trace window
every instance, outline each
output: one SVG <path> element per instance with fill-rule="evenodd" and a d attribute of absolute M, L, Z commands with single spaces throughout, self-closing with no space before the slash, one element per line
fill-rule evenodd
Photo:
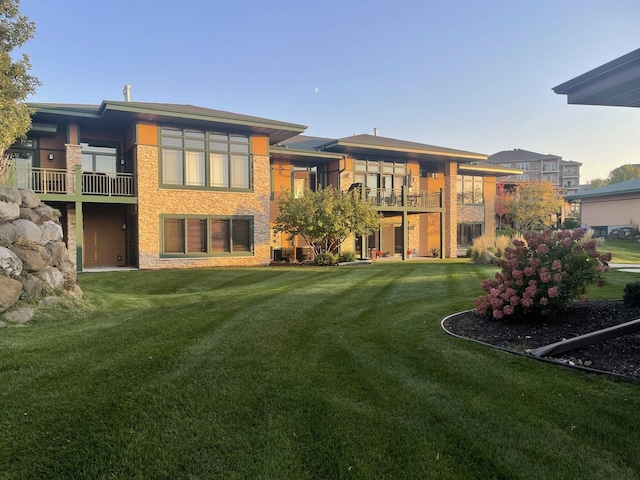
<path fill-rule="evenodd" d="M 15 144 L 9 149 L 9 154 L 15 167 L 15 187 L 23 189 L 29 189 L 33 188 L 33 183 L 32 168 L 38 166 L 36 151 L 36 141 L 33 139 L 23 138 L 17 140 Z"/>
<path fill-rule="evenodd" d="M 117 172 L 117 150 L 115 147 L 97 146 L 91 145 L 87 143 L 81 143 L 82 153 L 82 170 L 87 172 L 113 173 Z"/>
<path fill-rule="evenodd" d="M 251 188 L 251 163 L 249 141 L 249 137 L 245 135 L 230 134 L 163 127 L 161 131 L 162 157 L 162 184 L 167 185 L 177 185 L 189 187 L 205 187 L 223 189 L 237 189 L 246 190 Z"/>
<path fill-rule="evenodd" d="M 517 163 L 517 164 L 516 168 L 524 171 L 528 171 L 529 169 L 529 164 L 528 162 L 524 162 L 522 163 Z"/>
<path fill-rule="evenodd" d="M 400 195 L 402 186 L 406 183 L 407 167 L 406 163 L 380 160 L 355 160 L 355 166 L 354 183 L 359 183 L 365 185 L 369 196 L 375 198 L 379 195 L 389 195 L 396 190 L 396 195 Z M 381 189 L 380 193 L 377 189 Z"/>
<path fill-rule="evenodd" d="M 237 216 L 228 217 L 208 216 L 163 216 L 161 220 L 162 232 L 162 255 L 167 257 L 178 256 L 207 256 L 252 254 L 253 248 L 253 218 Z"/>
<path fill-rule="evenodd" d="M 457 203 L 465 205 L 484 205 L 484 186 L 483 177 L 477 176 L 473 176 L 459 175 L 457 178 Z"/>
<path fill-rule="evenodd" d="M 481 236 L 483 231 L 483 223 L 459 223 L 457 226 L 457 244 L 460 246 L 469 246 L 473 244 L 473 239 Z"/>
<path fill-rule="evenodd" d="M 547 172 L 556 171 L 558 170 L 557 164 L 554 162 L 544 162 L 543 165 L 543 171 Z"/>

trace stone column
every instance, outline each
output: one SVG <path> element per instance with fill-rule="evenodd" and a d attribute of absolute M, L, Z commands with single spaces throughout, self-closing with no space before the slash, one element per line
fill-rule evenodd
<path fill-rule="evenodd" d="M 79 145 L 65 144 L 66 150 L 66 156 L 67 184 L 66 186 L 67 190 L 66 194 L 71 194 L 75 193 L 75 178 L 73 178 L 76 166 L 82 166 L 82 147 Z"/>
<path fill-rule="evenodd" d="M 445 223 L 444 240 L 445 250 L 444 254 L 445 258 L 455 258 L 457 255 L 457 163 L 451 161 L 445 164 L 445 183 L 444 188 L 445 212 L 444 225 Z"/>

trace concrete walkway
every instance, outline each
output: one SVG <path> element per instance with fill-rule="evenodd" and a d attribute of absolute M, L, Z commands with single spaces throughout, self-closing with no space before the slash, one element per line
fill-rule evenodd
<path fill-rule="evenodd" d="M 611 263 L 608 265 L 612 268 L 613 268 L 617 269 L 623 272 L 636 273 L 640 273 L 640 264 L 631 264 L 615 263 Z"/>

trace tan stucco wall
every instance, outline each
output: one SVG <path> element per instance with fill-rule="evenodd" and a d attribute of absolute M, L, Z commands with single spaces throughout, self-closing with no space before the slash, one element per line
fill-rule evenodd
<path fill-rule="evenodd" d="M 253 155 L 253 168 L 254 191 L 249 193 L 159 188 L 159 148 L 154 145 L 138 145 L 137 153 L 138 173 L 139 260 L 139 268 L 146 269 L 185 268 L 223 266 L 246 266 L 268 264 L 270 259 L 269 238 L 269 204 L 270 188 L 268 155 Z M 211 215 L 253 215 L 254 225 L 254 254 L 250 256 L 234 256 L 195 258 L 160 258 L 160 214 Z"/>
<path fill-rule="evenodd" d="M 595 198 L 586 198 L 582 200 L 581 211 L 581 221 L 583 225 L 590 226 L 621 226 L 632 225 L 637 226 L 640 222 L 640 191 L 638 193 L 614 196 L 606 196 Z"/>

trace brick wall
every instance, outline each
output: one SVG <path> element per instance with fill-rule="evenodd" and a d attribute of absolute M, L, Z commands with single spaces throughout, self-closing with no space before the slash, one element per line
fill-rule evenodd
<path fill-rule="evenodd" d="M 254 191 L 249 193 L 159 188 L 159 151 L 156 145 L 139 145 L 137 151 L 138 177 L 139 258 L 139 268 L 146 269 L 185 268 L 223 266 L 247 266 L 268 264 L 270 257 L 269 203 L 270 189 L 269 155 L 253 155 Z M 254 256 L 189 258 L 160 258 L 160 214 L 239 215 L 254 215 Z"/>

